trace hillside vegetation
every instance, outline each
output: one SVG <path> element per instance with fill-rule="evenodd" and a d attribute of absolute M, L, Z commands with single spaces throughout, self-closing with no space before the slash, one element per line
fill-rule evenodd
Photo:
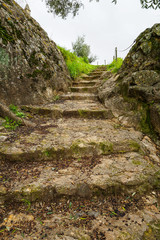
<path fill-rule="evenodd" d="M 77 77 L 81 74 L 83 73 L 87 74 L 96 68 L 96 66 L 94 65 L 89 64 L 86 58 L 78 57 L 73 53 L 69 50 L 66 50 L 65 48 L 58 46 L 58 47 L 62 54 L 66 63 L 68 69 L 71 76 L 71 77 L 75 79 Z"/>
<path fill-rule="evenodd" d="M 121 58 L 117 58 L 117 62 L 115 58 L 113 61 L 113 62 L 108 65 L 107 66 L 107 70 L 113 72 L 113 73 L 117 73 L 120 68 L 121 68 L 123 61 L 123 59 Z"/>

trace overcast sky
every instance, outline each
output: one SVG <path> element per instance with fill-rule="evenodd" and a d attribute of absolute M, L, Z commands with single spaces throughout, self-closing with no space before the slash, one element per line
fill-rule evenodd
<path fill-rule="evenodd" d="M 72 42 L 75 42 L 78 36 L 85 36 L 86 43 L 90 45 L 93 55 L 98 55 L 98 64 L 104 64 L 104 59 L 108 64 L 112 61 L 114 53 L 116 47 L 120 50 L 125 49 L 132 44 L 132 43 L 142 31 L 149 27 L 151 27 L 156 23 L 160 23 L 160 10 L 150 10 L 142 9 L 140 4 L 140 0 L 118 0 L 117 6 L 110 2 L 113 0 L 100 0 L 98 3 L 94 0 L 90 3 L 89 0 L 84 0 L 85 5 L 84 9 L 80 9 L 79 15 L 74 18 L 70 15 L 67 20 L 63 20 L 59 17 L 55 16 L 54 17 L 52 13 L 48 13 L 44 1 L 38 0 L 17 0 L 24 8 L 26 1 L 29 5 L 31 10 L 31 16 L 38 21 L 43 28 L 48 34 L 51 39 L 57 44 L 68 49 L 72 49 Z M 118 56 L 123 58 L 127 55 L 128 51 L 122 53 L 118 52 Z"/>

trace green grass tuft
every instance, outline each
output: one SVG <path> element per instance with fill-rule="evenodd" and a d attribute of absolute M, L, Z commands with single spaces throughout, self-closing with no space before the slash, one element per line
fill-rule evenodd
<path fill-rule="evenodd" d="M 78 57 L 73 53 L 66 49 L 59 46 L 58 47 L 62 54 L 66 63 L 68 69 L 70 73 L 71 77 L 75 79 L 77 77 L 81 74 L 83 73 L 87 74 L 96 68 L 96 66 L 92 65 L 87 62 L 85 58 L 79 57 Z"/>
<path fill-rule="evenodd" d="M 118 58 L 116 62 L 115 58 L 112 63 L 108 65 L 107 66 L 107 70 L 113 72 L 113 73 L 117 73 L 120 68 L 121 68 L 123 61 L 123 59 L 122 58 Z"/>

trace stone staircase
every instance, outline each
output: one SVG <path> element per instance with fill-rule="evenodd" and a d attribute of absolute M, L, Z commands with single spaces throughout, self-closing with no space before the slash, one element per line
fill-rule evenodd
<path fill-rule="evenodd" d="M 149 137 L 140 132 L 122 125 L 113 115 L 110 109 L 106 109 L 98 100 L 97 90 L 104 68 L 99 68 L 89 75 L 85 75 L 73 84 L 69 93 L 62 95 L 58 101 L 42 106 L 22 106 L 22 108 L 37 120 L 37 127 L 33 129 L 22 128 L 18 131 L 9 133 L 6 138 L 6 132 L 2 131 L 0 135 L 0 205 L 0 233 L 1 239 L 66 239 L 70 240 L 79 239 L 105 239 L 109 240 L 128 239 L 158 239 L 157 227 L 160 221 L 159 198 L 160 161 L 158 148 Z"/>

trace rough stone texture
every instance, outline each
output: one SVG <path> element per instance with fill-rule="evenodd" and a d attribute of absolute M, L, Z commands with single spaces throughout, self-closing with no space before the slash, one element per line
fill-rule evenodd
<path fill-rule="evenodd" d="M 104 103 L 108 107 L 109 103 L 116 115 L 122 117 L 124 121 L 122 123 L 129 121 L 125 118 L 131 119 L 129 122 L 133 122 L 132 126 L 133 124 L 136 128 L 138 126 L 137 122 L 141 123 L 141 129 L 146 131 L 147 125 L 149 129 L 151 124 L 152 124 L 155 130 L 160 134 L 160 129 L 159 124 L 160 120 L 159 113 L 160 91 L 160 73 L 159 75 L 160 67 L 160 24 L 155 24 L 152 28 L 148 29 L 141 33 L 136 40 L 134 45 L 131 49 L 124 61 L 122 66 L 118 74 L 117 78 L 111 77 L 100 89 L 99 93 L 99 97 Z M 136 118 L 134 116 L 136 111 Z M 118 108 L 120 110 L 118 113 Z"/>
<path fill-rule="evenodd" d="M 54 91 L 66 91 L 71 81 L 70 77 L 63 58 L 55 43 L 48 38 L 47 34 L 33 18 L 15 2 L 5 0 L 0 3 L 0 13 L 1 17 L 0 22 L 0 88 L 1 92 L 0 97 L 0 101 L 9 104 L 40 104 L 53 99 Z"/>
<path fill-rule="evenodd" d="M 69 203 L 66 199 L 60 200 L 58 204 L 45 204 L 41 202 L 37 204 L 34 204 L 29 207 L 30 212 L 28 214 L 24 206 L 24 213 L 12 211 L 8 215 L 0 224 L 1 230 L 5 227 L 6 239 L 2 234 L 2 239 L 7 240 L 7 238 L 17 240 L 23 239 L 30 240 L 35 239 L 61 240 L 81 240 L 79 239 L 90 240 L 94 239 L 99 240 L 141 240 L 158 240 L 160 235 L 159 236 L 160 213 L 157 207 L 157 201 L 154 191 L 152 194 L 142 198 L 144 210 L 136 208 L 129 212 L 125 213 L 124 203 L 120 205 L 117 211 L 121 212 L 122 216 L 120 217 L 116 215 L 116 210 L 114 205 L 107 206 L 107 198 L 103 201 L 99 201 L 95 198 L 92 202 L 96 202 L 97 206 L 88 206 L 85 208 L 84 204 L 89 203 L 87 202 L 80 201 L 77 207 L 77 201 L 73 201 L 72 206 L 67 212 L 66 210 L 68 207 Z M 14 233 L 10 234 L 13 228 L 17 230 Z M 38 216 L 34 213 L 38 211 Z M 86 223 L 88 222 L 88 226 L 85 226 Z M 57 212 L 55 208 L 59 209 Z"/>
<path fill-rule="evenodd" d="M 90 99 L 94 93 L 74 93 L 75 100 L 71 101 L 69 92 L 65 97 L 65 101 L 60 99 L 52 103 L 36 106 L 22 106 L 30 113 L 26 112 L 33 122 L 39 122 L 34 128 L 21 128 L 15 132 L 8 132 L 2 127 L 0 134 L 0 205 L 0 237 L 5 240 L 12 239 L 33 239 L 94 240 L 144 240 L 159 239 L 159 233 L 160 213 L 159 209 L 160 169 L 160 157 L 159 146 L 141 132 L 126 124 L 122 124 L 117 110 L 117 116 L 113 103 L 117 104 L 122 117 L 127 108 L 133 108 L 134 103 L 127 103 L 123 104 L 123 98 L 118 104 L 119 97 L 112 95 L 112 100 L 105 111 L 113 113 L 116 117 L 97 119 L 95 115 L 90 120 L 87 115 L 95 111 L 104 111 L 103 105 L 99 103 L 97 99 Z M 68 118 L 64 114 L 51 120 L 52 112 L 56 110 L 60 112 L 70 111 Z M 117 76 L 113 76 L 108 82 L 113 92 L 116 86 Z M 87 80 L 85 75 L 78 85 L 84 86 Z M 110 94 L 108 88 L 108 92 L 102 91 L 102 97 Z M 94 74 L 93 82 L 97 72 L 90 74 L 90 82 Z M 79 112 L 79 117 L 75 116 L 75 111 Z M 107 89 L 107 82 L 104 83 Z M 0 120 L 3 124 L 3 119 Z"/>

